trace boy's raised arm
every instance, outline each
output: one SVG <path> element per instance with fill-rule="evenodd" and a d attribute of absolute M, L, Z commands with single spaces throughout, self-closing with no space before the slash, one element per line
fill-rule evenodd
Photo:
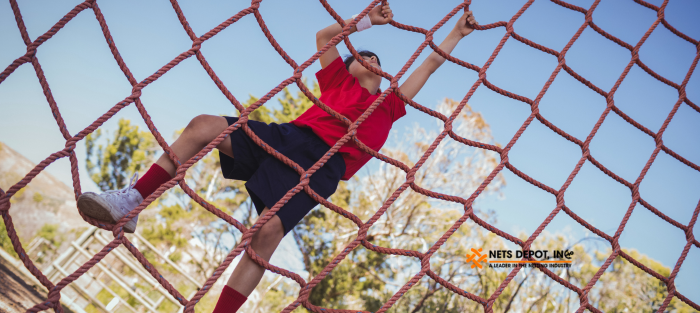
<path fill-rule="evenodd" d="M 388 1 L 384 4 L 381 3 L 373 8 L 368 14 L 372 25 L 383 25 L 388 23 L 392 20 L 393 15 L 389 6 Z M 316 33 L 316 40 L 317 50 L 319 50 L 335 36 L 342 32 L 342 28 L 338 23 L 334 23 Z M 331 46 L 319 59 L 322 68 L 324 68 L 340 56 L 336 46 Z M 357 31 L 357 27 L 353 26 L 350 31 L 351 34 Z M 345 20 L 346 24 L 351 23 L 353 18 Z"/>
<path fill-rule="evenodd" d="M 433 51 L 424 61 L 406 80 L 400 87 L 400 92 L 411 100 L 418 93 L 432 74 L 443 64 L 446 59 Z M 467 35 L 471 33 L 474 29 L 469 26 L 471 24 L 478 25 L 473 16 L 472 11 L 467 11 L 462 15 L 453 29 L 439 46 L 440 49 L 449 54 L 451 53 L 459 41 Z"/>

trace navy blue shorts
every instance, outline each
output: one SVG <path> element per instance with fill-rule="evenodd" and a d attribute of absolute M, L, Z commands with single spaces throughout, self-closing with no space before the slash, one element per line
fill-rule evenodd
<path fill-rule="evenodd" d="M 241 128 L 229 134 L 235 159 L 228 156 L 223 153 L 219 153 L 222 172 L 225 178 L 246 181 L 245 185 L 259 216 L 265 207 L 271 208 L 290 190 L 300 182 L 300 175 L 290 167 L 269 154 L 256 144 Z M 291 124 L 270 124 L 249 120 L 248 125 L 254 133 L 266 143 L 307 170 L 327 153 L 330 147 L 308 128 L 300 128 Z M 346 169 L 342 155 L 334 154 L 322 167 L 311 176 L 309 186 L 323 198 L 329 198 L 334 192 Z M 296 194 L 275 213 L 282 221 L 285 236 L 318 203 L 303 190 Z M 230 126 L 238 121 L 237 117 L 225 117 Z"/>

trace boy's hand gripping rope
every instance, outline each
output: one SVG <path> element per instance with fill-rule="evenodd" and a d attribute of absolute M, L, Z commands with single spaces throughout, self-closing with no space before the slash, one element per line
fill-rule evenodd
<path fill-rule="evenodd" d="M 674 281 L 692 245 L 700 248 L 700 242 L 694 237 L 693 228 L 700 212 L 700 202 L 687 225 L 673 220 L 640 197 L 639 186 L 659 152 L 664 152 L 696 171 L 700 171 L 700 166 L 682 157 L 663 144 L 662 136 L 673 116 L 684 103 L 700 114 L 700 108 L 686 96 L 686 86 L 700 58 L 700 42 L 677 30 L 665 20 L 664 13 L 668 0 L 658 7 L 641 0 L 635 2 L 658 13 L 657 18 L 638 43 L 631 45 L 604 31 L 593 22 L 592 14 L 601 0 L 586 9 L 558 0 L 550 0 L 561 6 L 585 14 L 585 21 L 561 52 L 538 44 L 517 34 L 512 26 L 535 0 L 529 0 L 510 20 L 484 25 L 472 25 L 479 31 L 505 26 L 506 32 L 486 63 L 480 67 L 443 53 L 432 40 L 434 33 L 462 9 L 467 10 L 471 0 L 457 6 L 429 30 L 392 21 L 393 27 L 426 35 L 425 39 L 395 76 L 369 66 L 358 54 L 347 37 L 354 22 L 346 24 L 325 0 L 319 0 L 327 11 L 343 27 L 343 31 L 300 66 L 282 49 L 265 25 L 259 10 L 261 0 L 252 0 L 251 6 L 239 12 L 199 38 L 193 32 L 176 0 L 170 1 L 185 31 L 192 41 L 192 46 L 145 79 L 139 82 L 135 79 L 119 53 L 96 1 L 88 0 L 76 6 L 45 33 L 32 42 L 29 37 L 16 0 L 9 0 L 27 52 L 9 65 L 0 75 L 0 84 L 22 64 L 32 63 L 59 129 L 66 140 L 65 148 L 50 155 L 7 191 L 0 190 L 0 210 L 13 246 L 24 265 L 50 291 L 47 301 L 37 304 L 27 311 L 34 312 L 51 308 L 61 313 L 60 291 L 90 269 L 120 244 L 125 246 L 154 278 L 189 312 L 193 312 L 194 306 L 209 290 L 235 257 L 245 250 L 259 264 L 267 269 L 295 280 L 302 287 L 298 298 L 282 311 L 290 312 L 300 305 L 314 312 L 359 312 L 355 310 L 334 310 L 315 306 L 308 301 L 309 293 L 326 275 L 356 247 L 361 245 L 375 252 L 416 257 L 421 261 L 421 270 L 385 303 L 378 312 L 385 312 L 426 274 L 449 290 L 481 304 L 486 312 L 492 312 L 494 302 L 520 269 L 513 269 L 496 290 L 486 299 L 459 288 L 435 274 L 430 267 L 430 257 L 468 218 L 492 232 L 527 249 L 556 215 L 562 210 L 583 226 L 611 243 L 614 251 L 584 288 L 573 285 L 546 268 L 537 268 L 554 280 L 577 293 L 580 299 L 579 313 L 587 310 L 601 312 L 589 302 L 588 293 L 616 257 L 620 256 L 664 283 L 669 293 L 657 312 L 663 312 L 674 296 L 699 311 L 700 307 L 675 290 Z M 9 211 L 11 205 L 10 198 L 50 164 L 62 157 L 69 157 L 76 200 L 81 193 L 78 172 L 78 162 L 74 152 L 77 143 L 124 107 L 134 103 L 157 141 L 175 163 L 181 163 L 157 130 L 140 99 L 141 90 L 184 60 L 194 55 L 219 89 L 240 112 L 239 122 L 230 126 L 199 153 L 179 166 L 175 177 L 163 185 L 134 210 L 115 225 L 107 225 L 83 215 L 87 222 L 100 228 L 113 231 L 114 239 L 82 266 L 55 285 L 47 279 L 27 256 L 14 228 Z M 195 202 L 240 230 L 243 234 L 240 244 L 232 250 L 192 299 L 185 299 L 157 270 L 124 235 L 122 226 L 162 194 L 178 184 Z M 81 12 L 92 8 L 116 62 L 133 88 L 130 94 L 75 136 L 70 136 L 36 55 L 36 50 Z M 185 171 L 212 150 L 232 132 L 240 128 L 269 153 L 294 169 L 301 175 L 300 183 L 291 190 L 249 229 L 202 198 L 185 183 Z M 298 275 L 272 265 L 258 257 L 250 245 L 251 236 L 266 222 L 294 195 L 303 190 L 330 209 L 353 221 L 359 228 L 357 237 L 314 278 L 308 283 Z M 308 172 L 267 145 L 251 131 L 247 124 L 249 114 L 294 82 L 307 97 L 326 112 L 348 125 L 348 132 Z M 216 75 L 200 50 L 202 43 L 248 14 L 253 14 L 271 45 L 293 69 L 293 74 L 247 108 L 243 107 Z M 406 172 L 406 180 L 367 222 L 362 222 L 357 216 L 321 198 L 308 186 L 310 177 L 349 140 L 353 140 L 363 151 Z M 426 196 L 463 204 L 466 212 L 426 253 L 380 247 L 366 241 L 367 231 L 408 187 Z M 342 40 L 363 67 L 391 81 L 390 87 L 355 121 L 351 121 L 319 101 L 301 81 L 302 73 L 326 51 Z M 411 106 L 444 122 L 445 128 L 413 167 L 368 148 L 356 136 L 356 130 L 391 91 Z M 557 197 L 557 205 L 526 242 L 502 231 L 474 215 L 472 203 L 503 168 Z M 442 194 L 421 188 L 414 181 L 414 176 L 438 145 L 447 136 L 466 145 L 498 152 L 502 161 L 468 198 Z M 428 46 L 448 60 L 478 73 L 479 77 L 449 117 L 421 105 L 402 95 L 397 83 L 422 51 Z M 582 156 L 564 184 L 556 189 L 535 180 L 509 163 L 508 152 L 535 118 L 561 136 L 582 148 Z M 527 103 L 531 108 L 531 114 L 504 148 L 463 138 L 452 131 L 452 123 L 481 84 L 502 95 Z M 606 174 L 632 190 L 632 201 L 615 234 L 611 236 L 599 230 L 578 216 L 564 204 L 564 193 L 587 160 Z M 621 250 L 618 240 L 637 203 L 686 233 L 686 244 L 670 275 L 666 277 L 643 265 Z M 557 127 L 540 114 L 538 104 L 562 69 L 607 100 L 607 106 L 584 142 Z M 610 171 L 590 154 L 589 144 L 607 116 L 611 111 L 654 139 L 656 147 L 636 180 L 630 182 Z M 534 100 L 509 92 L 494 85 L 487 80 L 485 73 L 510 37 L 527 45 L 557 57 L 558 65 Z M 655 132 L 644 127 L 615 106 L 613 96 L 634 64 L 658 80 L 678 90 L 679 97 L 660 129 Z M 632 52 L 632 58 L 610 91 L 599 88 L 566 65 L 566 53 L 587 27 Z M 657 74 L 640 60 L 638 50 L 659 24 L 696 47 L 698 51 L 683 81 L 679 84 Z M 362 18 L 382 0 L 373 0 L 357 17 Z"/>

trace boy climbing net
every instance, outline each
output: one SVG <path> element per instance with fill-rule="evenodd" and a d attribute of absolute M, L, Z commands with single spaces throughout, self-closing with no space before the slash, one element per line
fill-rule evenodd
<path fill-rule="evenodd" d="M 298 184 L 300 177 L 298 173 L 265 151 L 242 131 L 236 131 L 218 145 L 222 173 L 225 178 L 247 181 L 245 185 L 258 214 L 262 216 L 291 189 Z M 322 69 L 316 74 L 322 94 L 319 100 L 340 114 L 354 122 L 380 95 L 381 77 L 365 67 L 382 68 L 378 56 L 370 51 L 359 51 L 362 61 L 351 57 L 341 59 L 337 48 L 333 46 L 319 58 Z M 291 123 L 271 124 L 248 120 L 248 127 L 268 145 L 306 169 L 310 168 L 319 159 L 347 132 L 346 124 L 314 105 Z M 84 214 L 98 220 L 114 224 L 134 209 L 160 186 L 174 177 L 177 168 L 164 153 L 139 180 L 136 172 L 126 188 L 99 194 L 85 192 L 78 198 L 78 208 Z M 250 245 L 261 258 L 268 261 L 283 238 L 318 202 L 303 191 L 295 195 L 253 236 Z M 323 198 L 328 198 L 334 193 L 340 180 L 349 180 L 371 157 L 350 140 L 311 177 L 309 186 Z M 191 158 L 231 125 L 237 122 L 239 118 L 208 115 L 199 115 L 190 121 L 181 136 L 170 146 L 178 158 L 186 160 Z M 236 312 L 259 283 L 265 270 L 244 253 L 222 292 L 214 312 Z M 381 149 L 394 122 L 406 114 L 404 101 L 391 92 L 357 130 L 356 138 L 376 152 Z M 433 72 L 443 64 L 446 59 L 434 52 L 400 85 L 400 92 L 410 100 L 419 92 Z M 478 25 L 471 12 L 467 11 L 460 17 L 455 26 L 438 48 L 450 54 L 459 41 L 474 30 L 469 25 Z M 367 29 L 374 25 L 384 25 L 392 21 L 393 15 L 388 2 L 376 6 L 351 29 L 351 33 Z M 343 30 L 339 24 L 333 24 L 316 33 L 316 43 L 319 50 Z M 124 225 L 125 232 L 134 233 L 137 223 L 138 215 Z"/>

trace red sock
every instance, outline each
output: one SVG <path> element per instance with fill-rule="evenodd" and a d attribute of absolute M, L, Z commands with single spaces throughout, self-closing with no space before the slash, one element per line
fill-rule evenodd
<path fill-rule="evenodd" d="M 144 175 L 139 179 L 134 187 L 141 194 L 144 199 L 150 195 L 164 183 L 168 181 L 172 178 L 168 172 L 158 165 L 154 163 Z"/>
<path fill-rule="evenodd" d="M 233 313 L 237 311 L 244 303 L 248 298 L 234 289 L 226 285 L 224 287 L 213 312 L 211 313 Z"/>

